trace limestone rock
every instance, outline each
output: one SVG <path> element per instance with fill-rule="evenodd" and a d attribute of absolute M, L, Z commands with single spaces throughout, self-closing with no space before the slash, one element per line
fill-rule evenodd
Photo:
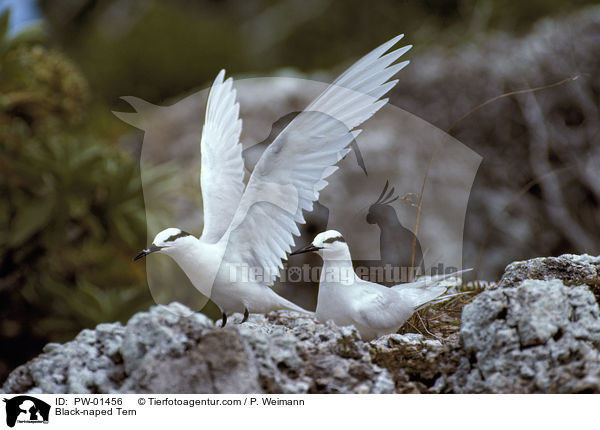
<path fill-rule="evenodd" d="M 124 392 L 211 393 L 388 393 L 394 391 L 394 384 L 387 370 L 371 362 L 368 344 L 361 341 L 354 327 L 337 327 L 332 324 L 320 324 L 311 318 L 288 312 L 273 313 L 267 316 L 253 315 L 243 326 L 232 323 L 224 329 L 215 326 L 204 314 L 194 313 L 178 302 L 165 306 L 154 306 L 147 312 L 138 313 L 124 326 L 118 323 L 100 325 L 94 330 L 83 330 L 74 340 L 63 345 L 49 344 L 41 355 L 15 370 L 9 377 L 1 390 L 8 393 L 101 393 Z M 231 321 L 239 320 L 240 316 L 234 316 Z"/>
<path fill-rule="evenodd" d="M 567 255 L 559 257 L 541 258 L 510 264 L 499 285 L 493 284 L 463 308 L 459 340 L 452 338 L 437 340 L 427 339 L 419 334 L 390 334 L 370 342 L 363 341 L 354 327 L 338 327 L 331 323 L 319 324 L 312 317 L 284 311 L 263 315 L 251 315 L 247 322 L 240 326 L 241 315 L 233 315 L 227 328 L 216 327 L 210 319 L 178 303 L 155 307 L 133 316 L 125 326 L 118 323 L 100 324 L 93 330 L 84 330 L 71 342 L 47 345 L 39 356 L 13 371 L 0 391 L 7 393 L 386 393 L 600 393 L 600 308 L 590 289 L 598 285 L 598 257 Z"/>
<path fill-rule="evenodd" d="M 448 383 L 442 391 L 465 393 L 489 392 L 494 393 L 555 393 L 600 392 L 600 311 L 593 295 L 585 285 L 568 286 L 558 279 L 546 280 L 525 280 L 511 287 L 505 287 L 483 293 L 464 308 L 461 327 L 462 355 L 457 371 L 447 378 Z"/>

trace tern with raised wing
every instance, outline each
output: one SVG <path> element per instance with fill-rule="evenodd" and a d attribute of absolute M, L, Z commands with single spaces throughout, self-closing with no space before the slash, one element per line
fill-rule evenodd
<path fill-rule="evenodd" d="M 167 254 L 176 261 L 198 290 L 212 299 L 222 312 L 222 325 L 226 324 L 228 314 L 235 312 L 244 313 L 243 323 L 250 313 L 264 313 L 281 309 L 308 312 L 278 295 L 271 288 L 299 232 L 297 224 L 304 223 L 303 211 L 310 212 L 321 191 L 327 184 L 326 178 L 338 168 L 334 165 L 350 151 L 349 146 L 360 131 L 355 129 L 388 102 L 383 97 L 398 81 L 389 79 L 409 63 L 395 61 L 410 49 L 410 45 L 388 52 L 401 39 L 401 35 L 385 43 L 356 62 L 340 76 L 302 112 L 289 123 L 263 153 L 245 186 L 240 137 L 242 126 L 232 78 L 225 80 L 225 71 L 219 73 L 210 90 L 200 145 L 201 153 L 201 182 L 204 216 L 203 234 L 198 238 L 177 228 L 169 228 L 158 233 L 149 247 L 138 254 L 136 260 L 155 252 Z"/>

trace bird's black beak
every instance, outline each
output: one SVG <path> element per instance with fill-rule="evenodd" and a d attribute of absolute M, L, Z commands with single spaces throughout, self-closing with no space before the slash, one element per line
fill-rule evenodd
<path fill-rule="evenodd" d="M 136 261 L 142 258 L 151 253 L 149 249 L 145 249 L 141 251 L 133 258 L 133 261 Z"/>
<path fill-rule="evenodd" d="M 313 252 L 317 251 L 322 248 L 320 248 L 315 246 L 312 243 L 307 246 L 299 249 L 290 253 L 290 257 L 292 255 L 296 255 L 304 253 Z"/>
<path fill-rule="evenodd" d="M 154 252 L 158 251 L 163 248 L 152 244 L 150 248 L 145 249 L 139 252 L 133 259 L 133 261 L 136 261 Z"/>

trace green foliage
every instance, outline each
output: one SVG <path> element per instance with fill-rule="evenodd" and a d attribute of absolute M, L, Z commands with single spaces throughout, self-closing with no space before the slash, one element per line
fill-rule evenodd
<path fill-rule="evenodd" d="M 0 169 L 4 178 L 0 183 L 0 279 L 4 292 L 9 292 L 0 310 L 5 319 L 16 318 L 7 310 L 21 300 L 25 300 L 30 314 L 20 316 L 19 326 L 28 326 L 34 335 L 47 340 L 65 340 L 82 328 L 106 321 L 125 320 L 133 313 L 150 305 L 151 299 L 146 286 L 144 265 L 132 263 L 132 256 L 146 240 L 146 225 L 139 170 L 134 159 L 104 138 L 90 133 L 88 125 L 90 118 L 86 114 L 90 98 L 86 81 L 74 65 L 63 55 L 29 39 L 16 43 L 0 37 Z M 170 171 L 163 169 L 152 172 L 151 183 L 146 192 L 161 192 Z M 7 13 L 0 18 L 0 29 L 6 31 Z"/>
<path fill-rule="evenodd" d="M 518 2 L 506 0 L 381 0 L 374 2 L 359 0 L 330 0 L 304 1 L 256 0 L 251 2 L 168 0 L 138 1 L 122 0 L 40 0 L 40 5 L 53 37 L 81 66 L 100 97 L 111 103 L 119 96 L 132 94 L 155 103 L 209 83 L 221 68 L 226 68 L 229 74 L 271 74 L 278 69 L 292 67 L 306 72 L 336 68 L 340 71 L 360 55 L 401 32 L 407 35 L 405 42 L 416 45 L 410 56 L 423 49 L 474 42 L 485 32 L 496 31 L 526 32 L 536 21 L 548 15 L 558 15 L 593 2 L 589 0 L 535 0 Z"/>

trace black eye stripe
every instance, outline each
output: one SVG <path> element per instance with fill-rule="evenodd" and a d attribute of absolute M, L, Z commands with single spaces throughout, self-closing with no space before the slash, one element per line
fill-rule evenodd
<path fill-rule="evenodd" d="M 181 232 L 175 235 L 173 235 L 167 238 L 164 242 L 169 242 L 174 241 L 179 238 L 187 236 L 190 236 L 190 234 L 184 231 L 181 231 Z"/>
<path fill-rule="evenodd" d="M 346 242 L 344 238 L 340 236 L 336 237 L 329 238 L 324 240 L 323 243 L 333 243 L 338 241 L 341 242 L 345 243 Z"/>

